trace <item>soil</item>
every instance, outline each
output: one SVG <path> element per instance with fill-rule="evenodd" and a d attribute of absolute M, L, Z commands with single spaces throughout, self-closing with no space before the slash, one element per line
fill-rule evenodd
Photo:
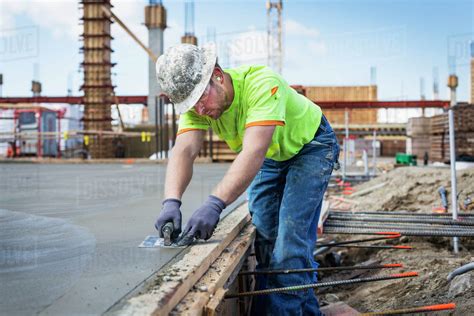
<path fill-rule="evenodd" d="M 353 199 L 358 202 L 354 210 L 406 211 L 430 213 L 435 208 L 442 206 L 441 200 L 438 190 L 443 185 L 448 193 L 448 202 L 450 210 L 451 198 L 451 180 L 449 168 L 417 167 L 405 167 L 401 168 L 397 168 L 370 181 L 362 184 L 355 187 L 355 194 L 360 191 L 386 182 L 385 186 Z M 468 196 L 474 200 L 474 168 L 457 171 L 457 185 L 458 201 L 462 203 Z"/>
<path fill-rule="evenodd" d="M 460 266 L 474 261 L 474 238 L 460 238 L 461 250 L 456 256 L 453 252 L 450 238 L 424 237 L 403 237 L 399 239 L 379 242 L 374 244 L 400 244 L 413 246 L 414 250 L 347 249 L 335 250 L 340 257 L 342 265 L 354 265 L 382 263 L 402 263 L 404 268 L 376 270 L 361 270 L 321 274 L 321 282 L 333 280 L 364 277 L 412 271 L 418 271 L 419 277 L 367 283 L 357 285 L 336 287 L 319 290 L 318 295 L 321 305 L 337 301 L 343 301 L 360 312 L 371 312 L 398 309 L 419 306 L 456 302 L 456 310 L 452 312 L 437 312 L 429 315 L 474 315 L 474 286 L 454 298 L 447 297 L 451 283 L 446 279 L 449 273 Z M 406 211 L 430 213 L 442 204 L 437 190 L 442 184 L 450 194 L 451 188 L 449 169 L 441 169 L 421 167 L 396 168 L 385 174 L 355 187 L 355 193 L 385 182 L 386 185 L 365 195 L 345 198 L 355 201 L 354 209 L 368 211 Z M 474 168 L 457 172 L 457 176 L 459 199 L 462 203 L 467 196 L 474 200 Z M 330 261 L 327 256 L 318 258 L 322 266 L 330 265 Z M 331 235 L 326 237 L 337 240 L 348 239 L 347 235 Z M 361 236 L 351 236 L 353 240 Z M 474 270 L 470 272 L 474 280 Z M 473 209 L 465 212 L 474 213 Z"/>

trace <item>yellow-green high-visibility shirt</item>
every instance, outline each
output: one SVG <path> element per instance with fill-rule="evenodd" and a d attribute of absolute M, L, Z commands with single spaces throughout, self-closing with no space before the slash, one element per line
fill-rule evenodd
<path fill-rule="evenodd" d="M 313 139 L 321 121 L 322 113 L 320 107 L 290 87 L 282 77 L 265 66 L 243 66 L 236 68 L 223 70 L 231 76 L 234 92 L 234 98 L 232 103 L 226 111 L 216 120 L 206 116 L 198 115 L 193 108 L 180 116 L 178 134 L 197 129 L 206 131 L 210 127 L 219 138 L 227 143 L 231 150 L 239 153 L 242 149 L 242 143 L 246 128 L 253 126 L 274 125 L 276 126 L 266 157 L 276 161 L 285 161 L 296 155 L 302 147 Z"/>

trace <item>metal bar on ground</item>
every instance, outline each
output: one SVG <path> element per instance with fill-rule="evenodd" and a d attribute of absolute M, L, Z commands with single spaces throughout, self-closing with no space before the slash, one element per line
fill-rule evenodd
<path fill-rule="evenodd" d="M 452 213 L 417 213 L 404 211 L 400 212 L 380 211 L 375 212 L 367 211 L 350 212 L 338 211 L 332 211 L 328 214 L 349 215 L 347 214 L 367 215 L 390 216 L 402 216 L 425 217 L 438 217 L 442 218 L 447 217 L 452 217 Z M 458 213 L 458 217 L 474 217 L 474 213 Z"/>
<path fill-rule="evenodd" d="M 289 292 L 311 289 L 317 288 L 334 286 L 343 285 L 347 285 L 370 282 L 389 280 L 394 279 L 398 279 L 418 276 L 418 272 L 405 272 L 407 273 L 402 273 L 385 276 L 379 276 L 346 280 L 333 281 L 301 285 L 261 290 L 256 291 L 244 292 L 233 294 L 229 294 L 225 296 L 226 299 L 260 295 L 266 295 L 274 293 Z"/>
<path fill-rule="evenodd" d="M 354 221 L 377 222 L 382 222 L 405 223 L 415 223 L 430 224 L 451 225 L 470 226 L 474 226 L 474 220 L 455 220 L 443 218 L 402 218 L 404 217 L 396 218 L 386 218 L 378 216 L 344 216 L 333 214 L 329 214 L 328 219 L 336 219 L 348 221 Z"/>
<path fill-rule="evenodd" d="M 401 237 L 401 233 L 396 235 L 384 237 L 379 237 L 362 239 L 343 241 L 339 242 L 323 243 L 316 243 L 317 247 L 330 247 L 339 245 L 343 245 L 356 243 L 372 241 L 377 241 L 382 240 L 393 239 Z"/>
<path fill-rule="evenodd" d="M 458 231 L 436 230 L 407 229 L 397 229 L 397 231 L 403 235 L 407 236 L 430 237 L 469 237 L 474 237 L 474 230 L 469 231 L 469 230 Z M 380 231 L 380 228 L 364 228 L 344 227 L 340 227 L 324 226 L 323 233 L 330 234 L 350 234 L 371 235 L 376 233 Z"/>
<path fill-rule="evenodd" d="M 413 249 L 413 247 L 404 245 L 397 245 L 393 246 L 385 245 L 337 245 L 335 246 L 329 246 L 329 247 L 348 248 L 363 248 L 382 249 L 401 249 L 405 250 L 409 249 Z"/>
<path fill-rule="evenodd" d="M 293 269 L 286 269 L 266 270 L 244 271 L 240 271 L 239 275 L 247 275 L 268 274 L 287 274 L 296 273 L 313 272 L 332 271 L 355 270 L 366 270 L 375 269 L 396 268 L 400 268 L 404 266 L 401 264 L 383 264 L 381 265 L 352 266 L 334 267 L 313 268 Z"/>

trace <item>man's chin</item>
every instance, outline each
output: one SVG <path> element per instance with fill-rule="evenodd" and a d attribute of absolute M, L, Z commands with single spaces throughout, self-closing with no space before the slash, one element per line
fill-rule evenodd
<path fill-rule="evenodd" d="M 221 113 L 216 113 L 218 114 L 213 114 L 209 115 L 212 119 L 217 120 L 221 115 Z"/>

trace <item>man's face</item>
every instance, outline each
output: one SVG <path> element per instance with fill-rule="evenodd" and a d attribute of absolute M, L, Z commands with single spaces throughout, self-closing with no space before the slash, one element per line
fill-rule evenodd
<path fill-rule="evenodd" d="M 201 97 L 195 105 L 194 108 L 196 112 L 200 115 L 205 115 L 210 117 L 214 119 L 218 119 L 224 111 L 225 103 L 225 95 L 224 91 L 222 87 L 219 83 L 216 83 L 211 80 L 207 86 Z"/>

